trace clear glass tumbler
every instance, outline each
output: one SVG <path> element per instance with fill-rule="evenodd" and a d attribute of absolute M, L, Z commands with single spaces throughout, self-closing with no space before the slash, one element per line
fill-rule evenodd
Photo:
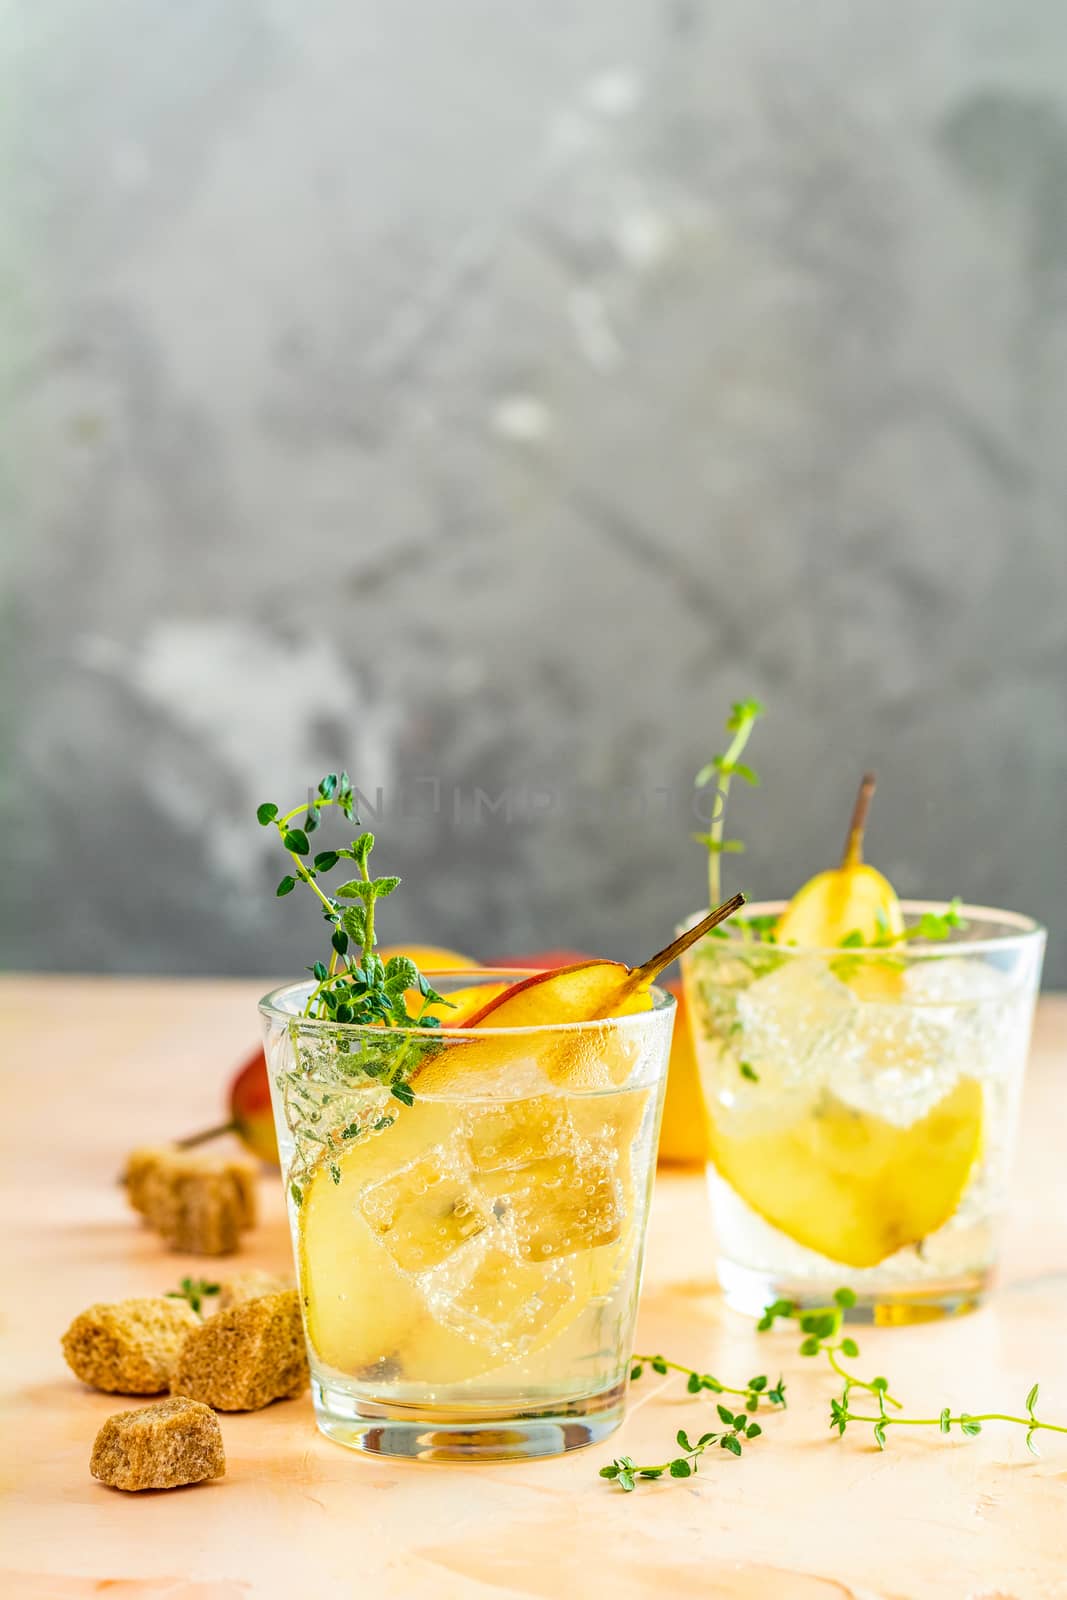
<path fill-rule="evenodd" d="M 969 1309 L 980 1301 L 995 1265 L 1045 937 L 1044 930 L 1025 916 L 979 907 L 961 907 L 964 924 L 941 943 L 912 938 L 888 948 L 801 949 L 763 941 L 738 918 L 722 938 L 707 937 L 683 956 L 683 974 L 709 1128 L 709 1187 L 721 1285 L 730 1304 L 752 1315 L 779 1297 L 807 1306 L 826 1305 L 839 1285 L 856 1290 L 853 1317 L 881 1322 L 908 1321 Z M 944 914 L 943 904 L 913 901 L 902 904 L 907 924 L 916 931 L 924 913 Z M 745 917 L 770 920 L 785 904 L 768 902 L 747 907 Z"/>
<path fill-rule="evenodd" d="M 260 1006 L 319 1427 L 329 1438 L 362 1451 L 424 1459 L 501 1460 L 559 1453 L 605 1438 L 622 1419 L 674 1009 L 672 996 L 654 989 L 651 1010 L 597 1022 L 503 1029 L 384 1030 L 303 1017 L 311 983 L 275 990 Z M 427 974 L 442 995 L 529 975 L 496 972 Z M 406 1106 L 391 1093 L 389 1079 L 409 1081 L 415 1100 Z"/>

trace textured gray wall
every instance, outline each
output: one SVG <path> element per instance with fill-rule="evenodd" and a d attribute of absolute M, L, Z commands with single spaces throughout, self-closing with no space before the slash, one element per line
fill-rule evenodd
<path fill-rule="evenodd" d="M 755 893 L 787 892 L 836 854 L 861 766 L 882 775 L 869 851 L 906 892 L 961 895 L 1033 911 L 1053 926 L 1048 978 L 1067 979 L 1062 797 L 1067 771 L 1064 683 L 1067 594 L 1067 10 L 1059 0 L 856 0 L 788 6 L 777 0 L 421 0 L 30 0 L 1 7 L 3 505 L 3 947 L 6 965 L 179 972 L 295 970 L 311 957 L 319 926 L 309 908 L 272 899 L 279 866 L 250 813 L 258 799 L 294 800 L 325 766 L 345 762 L 369 796 L 384 790 L 380 864 L 410 880 L 384 912 L 386 935 L 433 937 L 485 954 L 567 942 L 637 959 L 705 896 L 687 808 L 692 771 L 714 750 L 729 699 L 754 692 L 770 704 L 752 751 L 765 785 L 737 795 L 732 826 L 751 846 L 729 875 Z"/>

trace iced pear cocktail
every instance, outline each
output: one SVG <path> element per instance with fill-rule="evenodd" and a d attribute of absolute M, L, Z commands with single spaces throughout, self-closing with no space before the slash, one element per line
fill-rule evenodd
<path fill-rule="evenodd" d="M 493 1459 L 553 1453 L 603 1438 L 622 1416 L 674 1002 L 654 989 L 650 1009 L 601 1021 L 473 1031 L 452 1025 L 432 1037 L 309 1022 L 301 1016 L 307 985 L 271 995 L 262 1008 L 318 1419 L 328 1436 L 363 1450 L 431 1458 Z M 431 982 L 448 999 L 462 983 L 461 1005 L 501 988 L 499 973 L 434 975 Z M 388 1084 L 398 1053 L 424 1052 L 411 1077 L 413 1103 L 398 1103 Z"/>
<path fill-rule="evenodd" d="M 901 1320 L 976 1303 L 991 1277 L 1007 1185 L 1044 937 L 1032 920 L 1011 914 L 961 906 L 954 912 L 965 925 L 946 940 L 909 942 L 888 961 L 875 950 L 789 948 L 737 934 L 696 947 L 684 961 L 686 988 L 709 1125 L 709 1180 L 720 1280 L 731 1303 L 756 1315 L 775 1298 L 825 1305 L 838 1285 L 848 1283 L 877 1320 Z M 949 914 L 946 905 L 904 901 L 906 927 Z M 778 916 L 784 904 L 754 905 L 755 917 Z"/>
<path fill-rule="evenodd" d="M 875 779 L 868 773 L 861 783 L 840 866 L 818 874 L 789 902 L 756 904 L 727 928 L 717 929 L 682 957 L 686 994 L 708 1123 L 709 1180 L 720 1280 L 730 1303 L 758 1316 L 775 1299 L 824 1306 L 841 1283 L 856 1292 L 855 1314 L 902 1321 L 965 1308 L 978 1302 L 994 1268 L 1044 942 L 1044 932 L 1027 917 L 953 903 L 900 902 L 885 876 L 863 861 L 862 844 Z"/>

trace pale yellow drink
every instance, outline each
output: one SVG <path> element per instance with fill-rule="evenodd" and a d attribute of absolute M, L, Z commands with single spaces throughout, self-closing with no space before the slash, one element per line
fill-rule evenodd
<path fill-rule="evenodd" d="M 409 1454 L 529 1455 L 571 1447 L 611 1432 L 622 1412 L 674 1002 L 657 992 L 651 1012 L 593 1023 L 477 1035 L 477 1072 L 460 1032 L 422 1042 L 437 1092 L 418 1093 L 407 1107 L 336 1052 L 336 1025 L 273 1020 L 267 1042 L 316 1404 L 323 1431 L 357 1447 Z M 562 1047 L 582 1053 L 581 1090 L 555 1080 Z"/>
<path fill-rule="evenodd" d="M 709 1130 L 709 1184 L 721 1282 L 731 1304 L 756 1315 L 777 1298 L 824 1305 L 840 1284 L 856 1291 L 858 1312 L 888 1322 L 958 1310 L 979 1301 L 991 1276 L 1005 1199 L 1044 936 L 1034 922 L 1010 913 L 964 906 L 965 926 L 941 943 L 913 940 L 897 947 L 813 949 L 763 943 L 739 930 L 696 946 L 682 960 Z M 910 924 L 946 908 L 922 902 L 903 903 Z M 755 918 L 782 913 L 776 904 L 749 908 Z"/>

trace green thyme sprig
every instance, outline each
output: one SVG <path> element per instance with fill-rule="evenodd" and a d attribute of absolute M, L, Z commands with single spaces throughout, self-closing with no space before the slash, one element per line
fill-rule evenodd
<path fill-rule="evenodd" d="M 195 1314 L 200 1315 L 203 1299 L 219 1294 L 222 1286 L 216 1282 L 210 1282 L 202 1278 L 192 1278 L 187 1276 L 182 1278 L 178 1289 L 166 1292 L 166 1297 L 182 1299 L 186 1301 Z"/>
<path fill-rule="evenodd" d="M 663 1463 L 652 1465 L 637 1465 L 629 1455 L 617 1458 L 599 1470 L 599 1477 L 612 1481 L 625 1492 L 633 1492 L 639 1480 L 655 1480 L 667 1475 L 674 1479 L 687 1479 L 697 1473 L 697 1462 L 706 1450 L 716 1445 L 733 1456 L 741 1457 L 744 1443 L 754 1440 L 762 1434 L 762 1427 L 743 1412 L 734 1414 L 722 1403 L 716 1408 L 725 1430 L 705 1432 L 695 1443 L 691 1442 L 685 1429 L 678 1429 L 675 1441 L 684 1453 Z"/>
<path fill-rule="evenodd" d="M 703 1433 L 694 1445 L 683 1428 L 677 1432 L 676 1441 L 684 1453 L 661 1464 L 639 1466 L 629 1457 L 620 1457 L 600 1470 L 599 1476 L 614 1482 L 626 1492 L 632 1492 L 639 1480 L 654 1480 L 666 1475 L 677 1480 L 687 1478 L 697 1473 L 697 1459 L 714 1444 L 735 1456 L 741 1456 L 743 1444 L 760 1436 L 763 1427 L 752 1418 L 764 1401 L 772 1408 L 786 1408 L 785 1385 L 782 1378 L 771 1388 L 766 1374 L 755 1375 L 743 1386 L 729 1385 L 712 1375 L 656 1355 L 635 1354 L 632 1358 L 631 1381 L 640 1380 L 646 1367 L 660 1375 L 676 1372 L 685 1376 L 688 1394 L 695 1395 L 706 1392 L 743 1396 L 744 1409 L 735 1414 L 722 1402 L 717 1404 L 717 1413 L 724 1429 Z"/>
<path fill-rule="evenodd" d="M 767 1306 L 756 1328 L 766 1332 L 779 1320 L 795 1321 L 804 1335 L 798 1353 L 810 1357 L 825 1354 L 834 1372 L 844 1380 L 841 1398 L 831 1400 L 829 1427 L 843 1437 L 849 1424 L 871 1425 L 877 1447 L 884 1450 L 889 1427 L 936 1427 L 945 1436 L 957 1425 L 965 1437 L 977 1436 L 986 1422 L 1000 1421 L 1026 1428 L 1026 1448 L 1037 1457 L 1040 1453 L 1033 1439 L 1040 1430 L 1067 1434 L 1067 1426 L 1044 1421 L 1036 1413 L 1040 1385 L 1034 1382 L 1025 1399 L 1026 1416 L 1007 1413 L 953 1413 L 948 1405 L 935 1417 L 906 1417 L 887 1410 L 890 1405 L 899 1414 L 903 1404 L 889 1392 L 887 1379 L 879 1376 L 866 1381 L 847 1371 L 838 1360 L 839 1353 L 853 1360 L 860 1355 L 858 1343 L 851 1337 L 839 1338 L 844 1312 L 856 1302 L 855 1292 L 845 1287 L 834 1292 L 834 1305 L 802 1311 L 789 1300 L 778 1300 Z M 853 1390 L 862 1390 L 872 1395 L 877 1405 L 877 1415 L 851 1410 L 850 1400 Z"/>
<path fill-rule="evenodd" d="M 962 900 L 954 896 L 943 913 L 924 912 L 916 922 L 898 932 L 891 931 L 883 907 L 876 908 L 875 919 L 879 934 L 873 939 L 868 941 L 860 930 L 853 930 L 840 941 L 841 948 L 891 949 L 911 941 L 934 942 L 946 942 L 953 932 L 968 927 L 967 920 L 961 915 Z"/>
<path fill-rule="evenodd" d="M 329 962 L 318 960 L 307 969 L 316 981 L 305 1006 L 305 1016 L 361 1025 L 433 1029 L 441 1026 L 438 1017 L 426 1013 L 429 1004 L 449 1004 L 424 979 L 411 959 L 397 955 L 384 962 L 373 952 L 377 940 L 375 917 L 377 902 L 395 891 L 401 880 L 394 876 L 372 878 L 367 864 L 375 843 L 374 835 L 366 830 L 347 845 L 318 852 L 312 857 L 309 836 L 320 827 L 322 810 L 336 806 L 347 820 L 359 826 L 353 786 L 346 772 L 326 774 L 306 803 L 283 813 L 274 803 L 262 803 L 255 813 L 261 826 L 275 826 L 292 868 L 278 883 L 276 896 L 285 897 L 302 884 L 319 900 L 323 918 L 331 930 Z M 327 894 L 319 881 L 340 864 L 353 862 L 357 873 Z M 422 1003 L 413 1015 L 408 1009 L 407 992 L 417 989 Z M 410 1090 L 398 1080 L 393 1091 L 405 1104 L 410 1104 Z M 302 826 L 296 822 L 304 811 Z"/>
<path fill-rule="evenodd" d="M 873 940 L 866 939 L 860 929 L 853 930 L 840 941 L 840 948 L 852 952 L 860 950 L 886 952 L 875 956 L 846 955 L 836 958 L 830 963 L 831 969 L 841 981 L 847 981 L 858 971 L 874 966 L 899 970 L 905 966 L 905 960 L 895 952 L 909 942 L 939 943 L 948 941 L 953 932 L 967 927 L 967 921 L 961 914 L 962 900 L 954 896 L 943 913 L 924 912 L 916 922 L 898 932 L 891 931 L 883 907 L 876 908 L 875 917 L 878 934 Z"/>
<path fill-rule="evenodd" d="M 825 1355 L 831 1368 L 844 1382 L 847 1389 L 858 1388 L 882 1397 L 888 1404 L 899 1408 L 900 1402 L 889 1393 L 887 1380 L 880 1376 L 867 1381 L 853 1375 L 841 1364 L 840 1356 L 850 1360 L 859 1357 L 860 1351 L 855 1339 L 842 1333 L 845 1312 L 856 1304 L 856 1294 L 851 1288 L 843 1287 L 835 1291 L 832 1305 L 802 1310 L 792 1301 L 780 1299 L 767 1306 L 757 1324 L 757 1332 L 769 1331 L 778 1320 L 795 1321 L 804 1336 L 799 1347 L 799 1354 L 807 1358 Z"/>
<path fill-rule="evenodd" d="M 1040 1386 L 1035 1382 L 1028 1393 L 1025 1402 L 1026 1416 L 1005 1413 L 953 1414 L 947 1405 L 935 1418 L 905 1417 L 887 1414 L 882 1404 L 877 1416 L 851 1411 L 849 1404 L 849 1389 L 847 1385 L 840 1401 L 832 1400 L 830 1426 L 843 1436 L 849 1423 L 873 1424 L 874 1438 L 880 1450 L 886 1448 L 886 1430 L 891 1426 L 937 1426 L 941 1434 L 949 1434 L 953 1426 L 958 1426 L 965 1437 L 972 1437 L 981 1433 L 983 1423 L 998 1421 L 1025 1427 L 1025 1445 L 1032 1455 L 1039 1458 L 1040 1452 L 1034 1442 L 1034 1435 L 1042 1430 L 1067 1434 L 1067 1427 L 1040 1420 L 1035 1412 Z"/>
<path fill-rule="evenodd" d="M 377 953 L 376 904 L 393 893 L 401 880 L 394 876 L 372 878 L 368 863 L 376 840 L 364 830 L 348 844 L 311 853 L 310 837 L 320 828 L 322 812 L 333 807 L 358 828 L 355 793 L 347 772 L 326 774 L 304 804 L 283 813 L 275 803 L 261 803 L 256 812 L 260 826 L 275 828 L 292 869 L 277 883 L 276 895 L 285 898 L 301 885 L 315 896 L 330 933 L 329 957 L 307 967 L 314 980 L 303 1016 L 367 1028 L 367 1035 L 350 1034 L 343 1028 L 326 1038 L 302 1037 L 294 1022 L 292 1030 L 297 1066 L 280 1071 L 275 1082 L 282 1093 L 286 1122 L 295 1142 L 288 1189 L 296 1207 L 302 1205 L 306 1184 L 319 1163 L 328 1162 L 332 1181 L 342 1180 L 338 1157 L 354 1139 L 383 1130 L 395 1119 L 384 1110 L 394 1100 L 409 1108 L 415 1100 L 410 1080 L 417 1065 L 440 1046 L 433 1036 L 441 1021 L 427 1007 L 448 1004 L 405 955 L 382 960 Z M 322 882 L 335 868 L 353 866 L 354 874 L 328 893 Z M 407 998 L 414 990 L 419 1002 L 413 1011 Z M 412 1030 L 397 1040 L 394 1029 Z"/>
<path fill-rule="evenodd" d="M 896 935 L 890 935 L 883 911 L 876 912 L 876 920 L 880 926 L 880 943 L 884 937 L 886 943 L 893 944 L 916 940 L 927 942 L 943 942 L 949 939 L 953 931 L 968 928 L 968 921 L 961 915 L 962 902 L 959 896 L 954 896 L 943 913 L 923 912 L 915 924 Z"/>
<path fill-rule="evenodd" d="M 745 1408 L 749 1413 L 757 1411 L 762 1399 L 774 1407 L 786 1408 L 785 1385 L 781 1377 L 773 1387 L 769 1387 L 769 1380 L 766 1374 L 755 1375 L 743 1386 L 730 1386 L 712 1375 L 666 1359 L 661 1355 L 633 1354 L 630 1381 L 638 1381 L 642 1376 L 646 1365 L 658 1375 L 666 1375 L 672 1371 L 685 1376 L 687 1392 L 693 1396 L 707 1390 L 716 1394 L 732 1394 L 744 1397 Z"/>
<path fill-rule="evenodd" d="M 736 776 L 756 787 L 760 780 L 754 769 L 739 760 L 755 725 L 765 708 L 754 698 L 733 703 L 726 725 L 726 731 L 734 735 L 725 752 L 716 755 L 695 775 L 694 786 L 699 789 L 716 779 L 716 792 L 712 819 L 708 832 L 692 836 L 699 842 L 705 845 L 708 851 L 709 905 L 718 905 L 722 899 L 720 857 L 726 853 L 742 853 L 745 847 L 740 840 L 724 838 L 725 809 L 732 779 Z"/>

